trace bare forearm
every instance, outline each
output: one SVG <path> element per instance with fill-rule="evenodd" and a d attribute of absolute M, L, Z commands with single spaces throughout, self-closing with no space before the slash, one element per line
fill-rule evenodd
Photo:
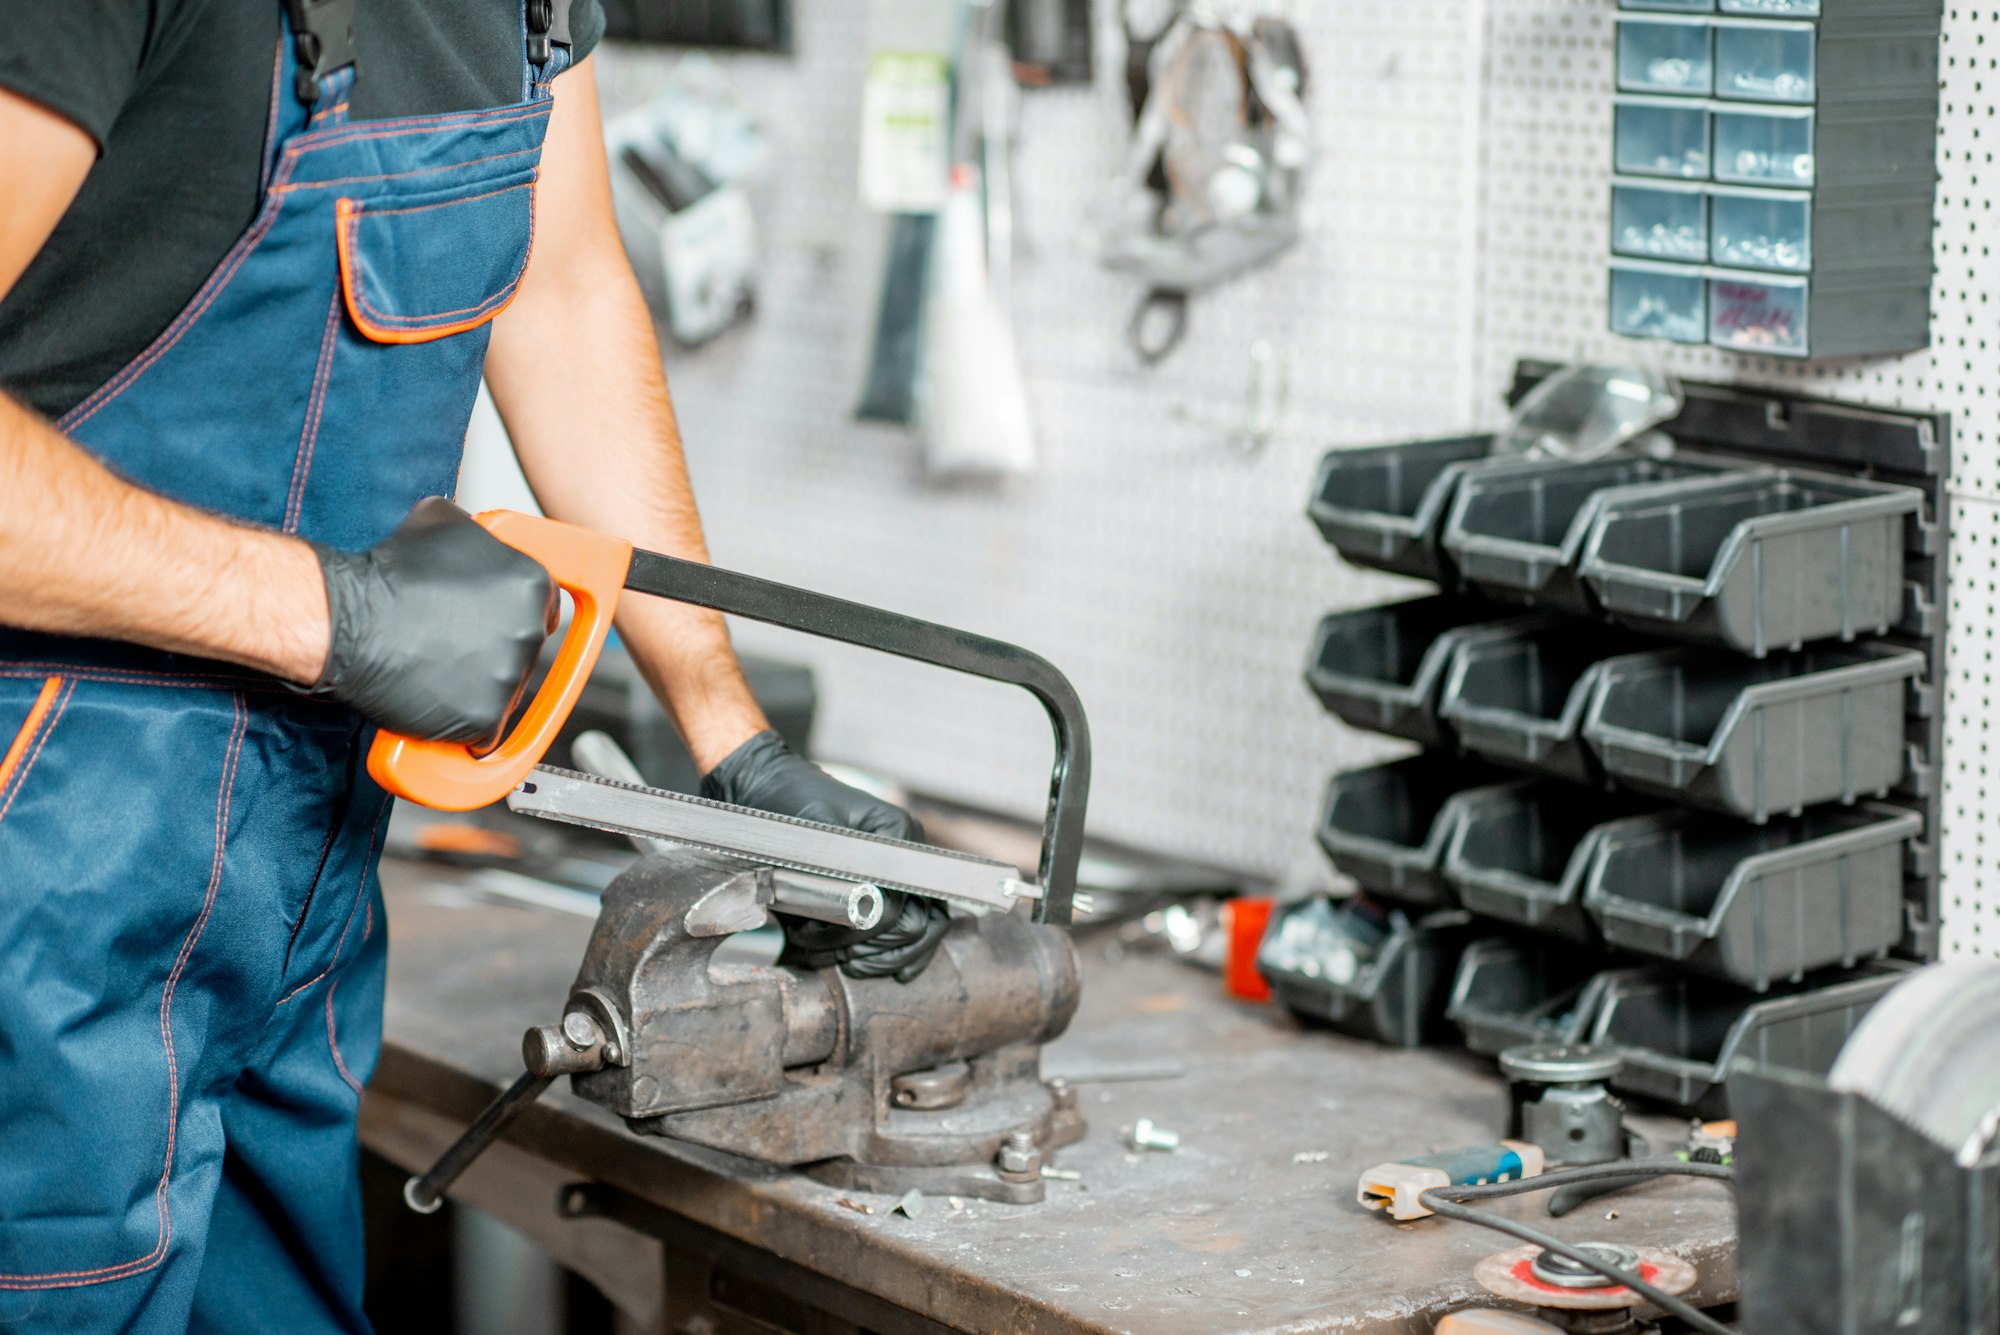
<path fill-rule="evenodd" d="M 566 294 L 543 290 L 536 305 L 511 311 L 497 324 L 488 362 L 488 377 L 526 475 L 540 503 L 551 516 L 625 537 L 641 547 L 703 562 L 709 559 L 649 316 L 621 253 L 594 280 L 565 283 Z M 620 632 L 655 691 L 664 699 L 702 772 L 713 768 L 745 739 L 767 726 L 741 673 L 720 615 L 660 599 L 625 600 L 618 619 Z M 550 348 L 567 348 L 559 375 L 550 374 Z"/>
<path fill-rule="evenodd" d="M 619 535 L 644 548 L 699 561 L 708 560 L 650 316 L 622 248 L 614 221 L 592 63 L 588 58 L 561 79 L 545 148 L 536 214 L 537 253 L 514 303 L 495 321 L 486 364 L 487 378 L 531 488 L 550 516 Z M 704 774 L 767 725 L 743 677 L 720 615 L 663 599 L 625 599 L 618 618 L 620 632 L 655 692 L 664 700 Z"/>
<path fill-rule="evenodd" d="M 316 678 L 326 657 L 329 627 L 318 559 L 303 541 L 209 516 L 125 482 L 20 405 L 0 395 L 0 624 L 56 633 L 118 639 L 232 662 L 304 683 Z"/>

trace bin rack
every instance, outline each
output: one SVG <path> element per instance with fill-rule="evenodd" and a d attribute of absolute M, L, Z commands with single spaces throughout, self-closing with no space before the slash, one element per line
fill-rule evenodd
<path fill-rule="evenodd" d="M 1454 646 L 1438 705 L 1439 718 L 1464 748 L 1486 759 L 1593 786 L 1602 785 L 1602 774 L 1580 731 L 1604 659 L 1642 648 L 1644 640 L 1607 627 L 1578 627 L 1574 622 L 1553 620 L 1509 633 L 1462 637 Z"/>
<path fill-rule="evenodd" d="M 1319 623 L 1305 679 L 1324 707 L 1355 727 L 1400 737 L 1428 745 L 1448 746 L 1451 742 L 1436 715 L 1437 698 L 1454 648 L 1470 628 L 1494 625 L 1507 614 L 1480 602 L 1439 595 L 1330 614 Z"/>
<path fill-rule="evenodd" d="M 1525 1042 L 1583 1042 L 1608 979 L 1607 960 L 1566 943 L 1490 936 L 1471 944 L 1463 952 L 1445 1016 L 1463 1031 L 1468 1049 L 1489 1056 Z"/>
<path fill-rule="evenodd" d="M 1340 902 L 1321 897 L 1281 906 L 1273 915 L 1258 953 L 1258 970 L 1271 984 L 1275 998 L 1292 1014 L 1359 1037 L 1396 1046 L 1415 1047 L 1450 1036 L 1443 1009 L 1460 955 L 1471 936 L 1470 916 L 1450 909 L 1416 917 L 1361 896 Z"/>
<path fill-rule="evenodd" d="M 1461 479 L 1440 536 L 1446 558 L 1464 582 L 1486 595 L 1577 615 L 1597 615 L 1597 608 L 1577 568 L 1598 511 L 1607 501 L 1628 495 L 1626 489 L 1729 472 L 1763 471 L 1742 463 L 1687 454 L 1665 458 L 1619 453 L 1586 462 L 1546 459 L 1499 462 Z"/>
<path fill-rule="evenodd" d="M 1328 785 L 1317 833 L 1318 841 L 1334 866 L 1376 897 L 1416 907 L 1455 906 L 1455 901 L 1440 871 L 1444 848 L 1464 809 L 1464 798 L 1503 777 L 1479 762 L 1429 753 L 1384 765 L 1336 774 Z"/>
<path fill-rule="evenodd" d="M 1922 493 L 1914 488 L 1787 470 L 1697 479 L 1605 500 L 1585 544 L 1579 568 L 1595 599 L 1611 616 L 1645 631 L 1718 643 L 1756 657 L 1820 640 L 1886 633 L 1904 619 L 1906 527 L 1922 513 Z"/>
<path fill-rule="evenodd" d="M 1327 452 L 1321 461 L 1307 513 L 1324 538 L 1351 564 L 1448 584 L 1451 576 L 1439 559 L 1438 529 L 1461 475 L 1490 456 L 1494 438 L 1490 435 L 1471 435 Z"/>
<path fill-rule="evenodd" d="M 1938 950 L 1939 884 L 1935 834 L 1941 826 L 1942 680 L 1949 606 L 1950 520 L 1948 472 L 1953 450 L 1953 424 L 1949 415 L 1864 406 L 1768 389 L 1682 380 L 1683 412 L 1659 427 L 1685 450 L 1759 466 L 1840 474 L 1909 487 L 1922 494 L 1923 511 L 1906 529 L 1904 614 L 1891 635 L 1895 644 L 1926 649 L 1930 661 L 1915 690 L 1916 715 L 1908 720 L 1911 772 L 1890 800 L 1924 813 L 1926 834 L 1907 880 L 1907 928 L 1898 954 L 1921 959 L 1934 958 Z M 1561 365 L 1528 358 L 1517 363 L 1507 401 L 1518 404 Z"/>
<path fill-rule="evenodd" d="M 1529 780 L 1477 791 L 1464 797 L 1442 861 L 1442 873 L 1462 906 L 1478 914 L 1580 942 L 1594 943 L 1598 936 L 1583 909 L 1582 890 L 1604 826 L 1634 813 L 1634 801 L 1628 797 L 1592 793 L 1561 782 Z"/>
<path fill-rule="evenodd" d="M 1617 1090 L 1670 1103 L 1700 1116 L 1720 1116 L 1728 1111 L 1723 1082 L 1733 1063 L 1742 1058 L 1824 1076 L 1866 1010 L 1909 972 L 1909 965 L 1886 962 L 1830 979 L 1822 974 L 1795 991 L 1788 988 L 1761 995 L 1658 967 L 1617 973 L 1606 986 L 1591 1027 L 1590 1041 L 1618 1049 L 1625 1061 L 1611 1083 Z"/>
<path fill-rule="evenodd" d="M 1810 970 L 1836 965 L 1850 968 L 1885 954 L 1901 941 L 1904 928 L 1904 870 L 1912 841 L 1922 834 L 1922 816 L 1905 808 L 1868 804 L 1852 808 L 1821 808 L 1761 826 L 1683 810 L 1618 822 L 1601 829 L 1583 891 L 1583 904 L 1610 946 L 1661 959 L 1761 992 L 1780 982 L 1797 982 Z"/>
<path fill-rule="evenodd" d="M 1604 663 L 1585 717 L 1584 736 L 1614 784 L 1730 813 L 1758 823 L 1817 803 L 1883 795 L 1902 781 L 1910 762 L 1905 719 L 1913 683 L 1926 668 L 1924 651 L 1872 643 L 1751 659 L 1706 650 L 1674 649 L 1623 656 Z"/>

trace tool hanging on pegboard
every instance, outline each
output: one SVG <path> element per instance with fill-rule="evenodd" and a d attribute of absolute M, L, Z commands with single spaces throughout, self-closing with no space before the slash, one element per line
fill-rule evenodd
<path fill-rule="evenodd" d="M 1188 298 L 1271 260 L 1298 241 L 1304 180 L 1314 154 L 1304 101 L 1308 80 L 1302 42 L 1292 24 L 1246 3 L 1177 4 L 1166 0 L 1126 0 L 1121 15 L 1128 47 L 1127 80 L 1136 125 L 1108 222 L 1101 257 L 1108 268 L 1138 276 L 1148 288 L 1128 327 L 1128 341 L 1143 362 L 1156 365 L 1174 350 L 1186 331 Z"/>

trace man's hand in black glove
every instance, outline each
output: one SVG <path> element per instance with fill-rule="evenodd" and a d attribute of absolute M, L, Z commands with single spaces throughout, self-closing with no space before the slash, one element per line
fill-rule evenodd
<path fill-rule="evenodd" d="M 341 701 L 385 729 L 420 739 L 493 745 L 519 701 L 541 647 L 557 623 L 556 588 L 541 564 L 495 538 L 455 505 L 434 496 L 419 502 L 395 533 L 368 552 L 347 553 L 316 545 L 328 600 L 331 634 L 327 662 L 309 694 Z"/>
<path fill-rule="evenodd" d="M 911 814 L 839 781 L 793 753 L 775 731 L 763 731 L 741 745 L 702 780 L 702 795 L 713 800 L 907 841 L 922 841 L 924 832 Z M 864 930 L 780 914 L 786 941 L 780 964 L 811 969 L 837 965 L 852 978 L 893 976 L 906 983 L 920 974 L 938 949 L 949 923 L 946 906 L 932 900 L 885 890 L 884 918 L 876 927 Z"/>

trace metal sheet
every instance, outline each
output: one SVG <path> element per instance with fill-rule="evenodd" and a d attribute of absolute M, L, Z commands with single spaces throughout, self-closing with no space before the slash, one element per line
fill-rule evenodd
<path fill-rule="evenodd" d="M 1010 911 L 1019 900 L 1034 897 L 1017 867 L 940 848 L 900 841 L 541 765 L 506 800 L 513 812 L 633 836 L 660 838 L 743 860 L 946 900 L 979 910 Z"/>

